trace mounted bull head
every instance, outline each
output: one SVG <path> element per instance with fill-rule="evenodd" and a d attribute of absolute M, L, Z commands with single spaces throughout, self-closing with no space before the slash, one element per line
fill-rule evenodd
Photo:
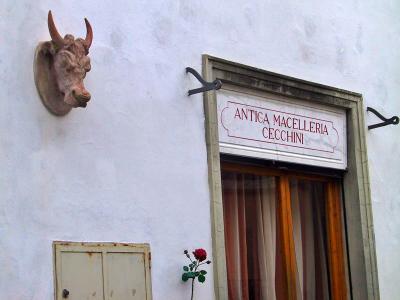
<path fill-rule="evenodd" d="M 49 111 L 57 115 L 64 115 L 70 111 L 73 107 L 85 107 L 91 96 L 84 86 L 83 80 L 91 68 L 90 59 L 87 55 L 93 39 L 93 32 L 90 24 L 85 17 L 86 31 L 86 39 L 79 38 L 75 39 L 73 35 L 67 34 L 63 39 L 57 29 L 54 22 L 51 11 L 48 12 L 48 26 L 50 35 L 52 40 L 48 42 L 43 42 L 39 44 L 36 50 L 34 66 L 35 80 L 39 94 L 44 104 Z"/>

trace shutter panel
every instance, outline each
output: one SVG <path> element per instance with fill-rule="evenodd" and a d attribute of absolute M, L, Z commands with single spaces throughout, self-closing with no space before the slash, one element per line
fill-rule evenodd
<path fill-rule="evenodd" d="M 103 300 L 103 284 L 102 261 L 102 253 L 68 252 L 61 252 L 61 274 L 60 283 L 62 288 L 58 293 L 61 299 L 79 300 L 84 299 L 99 300 Z M 68 298 L 63 298 L 62 295 L 64 288 L 69 292 Z"/>
<path fill-rule="evenodd" d="M 146 286 L 145 253 L 107 253 L 108 279 L 108 295 L 110 299 L 132 300 L 139 299 L 146 299 Z"/>

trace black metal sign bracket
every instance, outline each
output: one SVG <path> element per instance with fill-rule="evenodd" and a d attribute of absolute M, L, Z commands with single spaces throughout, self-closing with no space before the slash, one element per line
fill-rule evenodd
<path fill-rule="evenodd" d="M 368 130 L 369 130 L 385 126 L 390 125 L 398 125 L 399 123 L 399 118 L 398 116 L 394 116 L 388 119 L 383 116 L 378 112 L 374 109 L 370 107 L 366 107 L 368 112 L 372 112 L 374 114 L 383 121 L 383 122 L 368 126 Z"/>
<path fill-rule="evenodd" d="M 217 90 L 221 88 L 222 86 L 222 82 L 219 80 L 214 80 L 213 82 L 209 82 L 205 81 L 197 71 L 192 68 L 188 67 L 186 69 L 186 73 L 190 73 L 194 75 L 202 85 L 202 88 L 192 89 L 188 91 L 188 95 L 190 96 L 194 94 L 200 93 L 212 90 Z"/>

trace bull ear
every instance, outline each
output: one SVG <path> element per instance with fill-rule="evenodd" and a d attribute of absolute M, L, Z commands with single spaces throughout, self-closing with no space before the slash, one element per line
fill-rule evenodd
<path fill-rule="evenodd" d="M 51 10 L 50 10 L 48 14 L 48 24 L 49 32 L 53 42 L 60 48 L 64 46 L 65 42 L 64 40 L 58 32 L 54 22 Z"/>
<path fill-rule="evenodd" d="M 55 48 L 58 46 L 54 45 L 51 41 L 47 41 L 43 43 L 43 47 L 42 52 L 43 50 L 45 54 L 48 55 L 48 54 L 53 55 L 55 54 L 57 49 Z"/>
<path fill-rule="evenodd" d="M 86 28 L 87 32 L 86 37 L 84 42 L 86 48 L 88 51 L 92 43 L 93 37 L 93 33 L 92 28 L 88 20 L 85 17 L 84 21 L 85 19 Z"/>

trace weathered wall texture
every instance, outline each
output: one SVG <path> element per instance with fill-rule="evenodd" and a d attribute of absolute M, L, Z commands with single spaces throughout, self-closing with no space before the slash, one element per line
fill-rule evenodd
<path fill-rule="evenodd" d="M 399 91 L 400 87 L 400 2 L 395 0 L 376 1 L 340 0 L 330 4 L 314 1 L 227 1 L 127 1 L 55 1 L 0 0 L 0 299 L 53 299 L 51 244 L 53 240 L 93 241 L 150 242 L 153 254 L 152 278 L 154 299 L 187 299 L 190 286 L 179 281 L 184 249 L 199 246 L 211 249 L 210 213 L 202 97 L 198 95 L 187 98 L 186 90 L 197 85 L 196 81 L 185 75 L 184 68 L 189 65 L 201 71 L 201 54 L 205 53 L 265 69 L 362 93 L 366 104 L 389 116 L 400 113 Z M 85 81 L 93 98 L 86 109 L 75 109 L 66 117 L 58 118 L 49 114 L 40 102 L 34 84 L 32 68 L 35 46 L 40 41 L 49 39 L 46 20 L 47 10 L 52 8 L 59 32 L 85 35 L 83 16 L 88 17 L 94 29 L 94 41 L 91 49 L 92 69 Z M 392 126 L 369 132 L 367 137 L 380 285 L 381 299 L 396 299 L 400 293 L 400 188 L 399 127 Z M 211 273 L 206 284 L 197 290 L 198 299 L 213 299 L 213 282 Z M 373 123 L 378 120 L 368 115 L 367 122 Z"/>

